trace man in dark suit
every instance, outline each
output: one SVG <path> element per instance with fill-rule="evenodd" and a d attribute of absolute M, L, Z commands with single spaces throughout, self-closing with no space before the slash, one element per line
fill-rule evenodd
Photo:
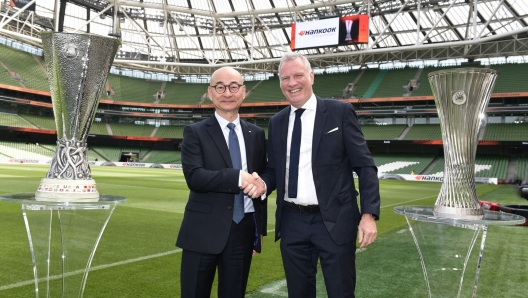
<path fill-rule="evenodd" d="M 268 130 L 268 163 L 265 171 L 261 176 L 267 187 L 267 192 L 277 189 L 276 240 L 281 239 L 280 245 L 287 282 L 289 298 L 316 298 L 315 279 L 318 259 L 320 259 L 328 296 L 332 298 L 345 298 L 354 297 L 356 275 L 355 268 L 356 236 L 362 248 L 375 241 L 377 230 L 375 220 L 379 218 L 380 208 L 379 186 L 377 170 L 362 133 L 352 104 L 331 100 L 323 100 L 313 94 L 314 74 L 307 59 L 298 53 L 286 53 L 279 64 L 279 76 L 282 92 L 291 104 L 270 119 Z M 361 211 L 358 207 L 357 200 L 358 193 L 354 186 L 353 171 L 359 176 Z"/>
<path fill-rule="evenodd" d="M 241 75 L 234 69 L 224 66 L 213 73 L 207 94 L 215 106 L 215 115 L 201 122 L 185 126 L 181 157 L 184 174 L 190 193 L 176 245 L 182 248 L 181 281 L 181 298 L 210 298 L 215 273 L 218 267 L 218 298 L 243 298 L 245 294 L 252 256 L 256 252 L 260 252 L 262 236 L 266 235 L 267 213 L 266 200 L 257 199 L 253 200 L 242 192 L 240 188 L 243 184 L 260 185 L 251 173 L 262 172 L 266 164 L 266 155 L 265 134 L 263 129 L 240 119 L 238 111 L 245 97 L 246 91 Z"/>

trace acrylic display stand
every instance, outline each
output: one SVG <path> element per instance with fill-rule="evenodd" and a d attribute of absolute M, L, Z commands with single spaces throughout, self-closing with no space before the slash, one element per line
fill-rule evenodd
<path fill-rule="evenodd" d="M 418 252 L 423 273 L 427 297 L 476 297 L 479 276 L 488 226 L 501 226 L 522 224 L 526 219 L 521 216 L 507 213 L 485 210 L 483 218 L 477 220 L 448 218 L 436 216 L 433 212 L 434 206 L 399 206 L 394 208 L 396 213 L 405 216 L 411 233 Z"/>
<path fill-rule="evenodd" d="M 34 193 L 0 194 L 0 201 L 20 204 L 29 242 L 34 277 L 36 297 L 83 297 L 85 287 L 92 260 L 104 230 L 117 204 L 124 203 L 126 198 L 117 196 L 101 195 L 99 200 L 94 202 L 59 202 L 35 201 Z"/>

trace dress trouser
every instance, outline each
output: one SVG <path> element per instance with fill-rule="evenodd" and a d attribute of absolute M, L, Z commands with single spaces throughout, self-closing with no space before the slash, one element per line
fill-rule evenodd
<path fill-rule="evenodd" d="M 329 298 L 354 298 L 356 278 L 355 265 L 356 235 L 352 236 L 352 241 L 345 245 L 338 245 L 333 242 L 323 222 L 321 212 L 309 213 L 302 213 L 289 206 L 284 206 L 281 219 L 281 241 L 280 245 L 284 267 L 286 275 L 289 298 L 316 298 L 316 284 L 317 262 L 319 258 L 322 269 L 327 292 Z"/>
<path fill-rule="evenodd" d="M 232 222 L 230 234 L 225 247 L 220 254 L 212 254 L 183 250 L 182 254 L 181 273 L 181 298 L 209 298 L 217 267 L 218 267 L 218 298 L 244 298 L 252 257 L 254 238 L 255 240 L 255 221 L 252 213 L 248 213 L 238 224 Z"/>

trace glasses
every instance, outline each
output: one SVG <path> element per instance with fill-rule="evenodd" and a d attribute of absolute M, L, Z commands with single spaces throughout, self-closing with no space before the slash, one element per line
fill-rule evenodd
<path fill-rule="evenodd" d="M 236 93 L 239 91 L 240 87 L 244 86 L 243 84 L 233 83 L 228 86 L 227 86 L 223 84 L 219 84 L 212 86 L 208 86 L 214 89 L 218 94 L 222 94 L 226 91 L 227 87 L 231 93 Z"/>

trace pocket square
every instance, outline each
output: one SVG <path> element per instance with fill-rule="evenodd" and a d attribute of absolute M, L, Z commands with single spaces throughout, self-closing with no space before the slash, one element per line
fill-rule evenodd
<path fill-rule="evenodd" d="M 338 127 L 335 128 L 325 133 L 327 134 L 338 130 Z"/>

